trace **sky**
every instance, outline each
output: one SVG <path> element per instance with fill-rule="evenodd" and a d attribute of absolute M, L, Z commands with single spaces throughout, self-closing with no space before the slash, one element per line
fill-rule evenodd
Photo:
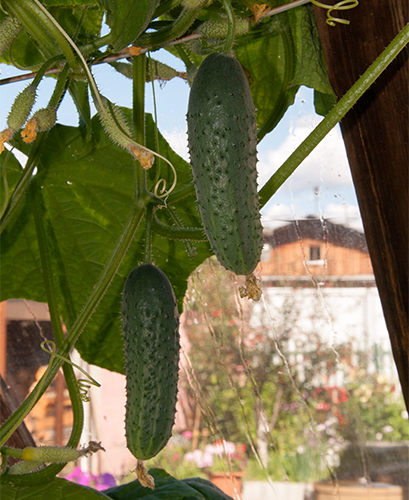
<path fill-rule="evenodd" d="M 339 127 L 335 127 L 276 193 L 262 211 L 262 221 L 264 226 L 274 228 L 294 219 L 314 215 L 361 230 L 362 226 L 345 150 Z M 260 188 L 323 118 L 315 114 L 313 104 L 313 90 L 301 86 L 295 101 L 276 128 L 262 140 L 258 147 L 258 182 Z M 189 84 L 178 77 L 162 85 L 155 81 L 155 96 L 159 129 L 177 153 L 189 161 L 186 130 L 186 115 L 189 93 Z M 93 68 L 93 73 L 102 94 L 120 106 L 131 107 L 132 99 L 131 81 L 121 75 L 108 65 L 104 64 Z M 0 86 L 0 130 L 6 128 L 7 115 L 15 96 L 26 86 L 27 81 Z M 78 118 L 71 98 L 67 94 L 58 111 L 58 121 L 63 124 L 77 126 Z M 35 109 L 39 109 L 46 104 L 54 86 L 54 80 L 49 78 L 41 82 Z M 180 72 L 185 70 L 184 63 L 164 50 L 152 53 L 152 57 L 171 65 Z M 146 111 L 153 113 L 152 83 L 146 83 Z M 22 73 L 10 66 L 0 65 L 0 79 Z"/>

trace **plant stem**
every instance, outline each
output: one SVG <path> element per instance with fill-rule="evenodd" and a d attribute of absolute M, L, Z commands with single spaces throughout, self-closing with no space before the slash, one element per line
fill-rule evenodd
<path fill-rule="evenodd" d="M 328 114 L 311 133 L 290 156 L 284 163 L 270 178 L 260 191 L 260 206 L 263 207 L 270 199 L 278 189 L 289 177 L 301 163 L 342 118 L 387 67 L 406 45 L 409 41 L 409 25 L 408 23 L 375 61 L 346 93 Z"/>
<path fill-rule="evenodd" d="M 226 39 L 223 50 L 224 53 L 227 54 L 231 51 L 234 41 L 235 31 L 235 15 L 230 0 L 223 0 L 223 6 L 226 12 L 228 21 L 228 30 Z"/>
<path fill-rule="evenodd" d="M 196 19 L 202 8 L 196 8 L 192 9 L 185 7 L 180 14 L 179 17 L 168 26 L 164 27 L 153 33 L 143 33 L 134 43 L 135 45 L 143 47 L 158 48 L 171 41 L 184 35 Z"/>
<path fill-rule="evenodd" d="M 166 237 L 170 239 L 180 240 L 207 241 L 207 238 L 204 232 L 204 228 L 178 227 L 172 227 L 162 223 L 154 215 L 152 226 L 152 230 L 159 235 Z"/>
<path fill-rule="evenodd" d="M 146 142 L 145 135 L 145 116 L 144 112 L 145 96 L 146 61 L 145 53 L 137 56 L 133 57 L 133 130 L 135 141 L 144 146 Z"/>

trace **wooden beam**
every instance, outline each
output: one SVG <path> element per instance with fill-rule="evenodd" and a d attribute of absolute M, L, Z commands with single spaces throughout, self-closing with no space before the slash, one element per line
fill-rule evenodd
<path fill-rule="evenodd" d="M 342 121 L 341 127 L 358 200 L 375 277 L 379 291 L 394 356 L 406 404 L 409 410 L 408 265 L 408 236 L 409 220 L 408 189 L 409 85 L 408 46 L 358 102 Z M 407 0 L 372 0 L 361 2 L 355 9 L 333 13 L 350 21 L 350 25 L 337 24 L 334 28 L 326 24 L 326 10 L 314 6 L 320 36 L 331 83 L 338 98 L 343 95 L 409 21 Z"/>

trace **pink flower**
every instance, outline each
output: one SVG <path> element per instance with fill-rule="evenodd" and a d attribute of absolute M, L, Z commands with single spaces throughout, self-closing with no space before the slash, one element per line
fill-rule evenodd
<path fill-rule="evenodd" d="M 182 436 L 188 439 L 192 439 L 193 433 L 191 431 L 187 430 L 182 433 Z"/>
<path fill-rule="evenodd" d="M 316 407 L 317 411 L 318 410 L 328 411 L 330 409 L 330 405 L 326 403 L 317 403 L 315 407 Z"/>

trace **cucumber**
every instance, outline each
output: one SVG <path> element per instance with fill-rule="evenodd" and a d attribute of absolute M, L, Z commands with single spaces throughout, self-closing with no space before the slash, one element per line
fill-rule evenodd
<path fill-rule="evenodd" d="M 125 424 L 127 447 L 138 460 L 146 460 L 155 456 L 163 449 L 171 436 L 176 410 L 180 342 L 179 335 L 179 317 L 176 299 L 171 285 L 166 275 L 152 264 L 144 264 L 135 268 L 129 275 L 124 286 L 122 298 L 122 318 L 125 348 L 126 374 L 126 391 L 127 395 Z"/>
<path fill-rule="evenodd" d="M 259 263 L 262 247 L 262 228 L 260 220 L 259 201 L 257 190 L 256 123 L 254 106 L 248 82 L 242 68 L 236 59 L 223 53 L 211 53 L 201 64 L 194 79 L 190 93 L 187 118 L 188 130 L 188 139 L 193 177 L 198 203 L 203 225 L 213 251 L 221 264 L 238 275 L 250 275 Z"/>

